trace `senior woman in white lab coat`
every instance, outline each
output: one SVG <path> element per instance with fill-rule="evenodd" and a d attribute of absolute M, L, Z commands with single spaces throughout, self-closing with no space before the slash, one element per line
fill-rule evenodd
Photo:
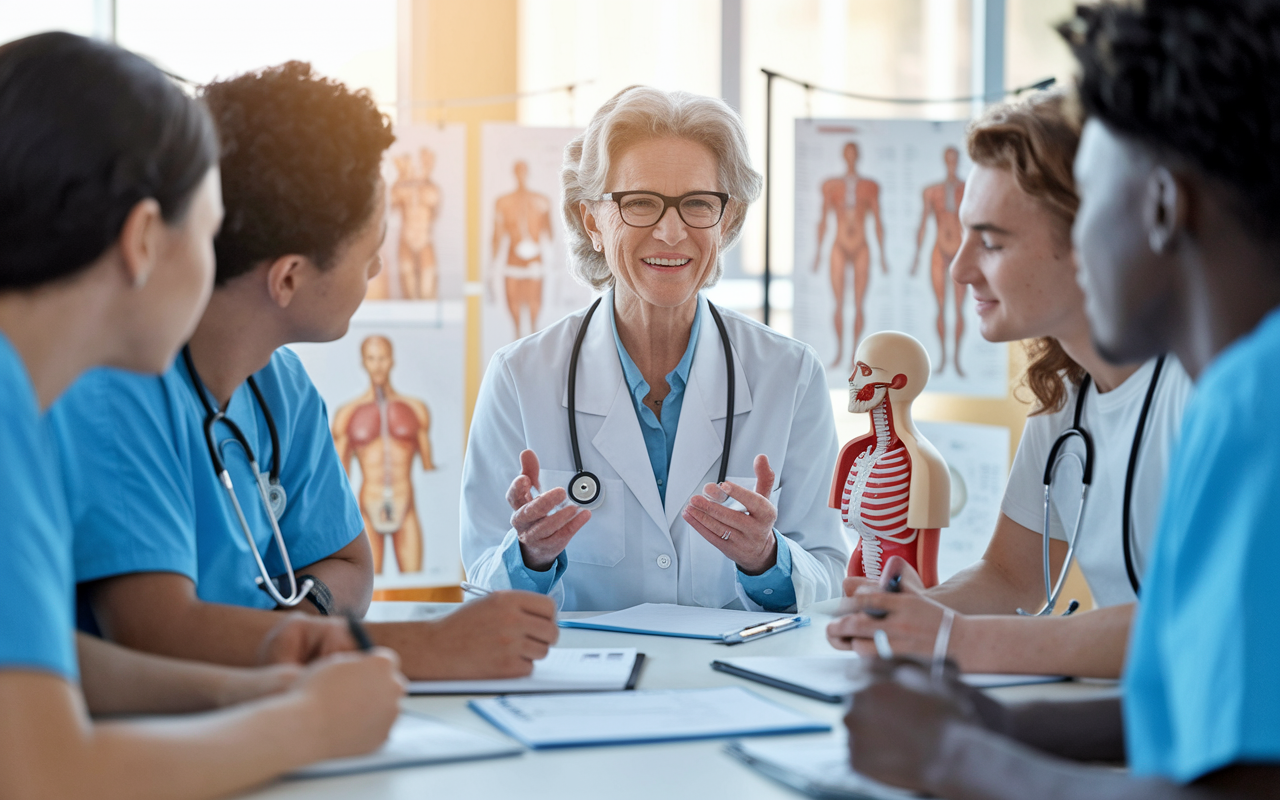
<path fill-rule="evenodd" d="M 563 171 L 565 216 L 574 274 L 604 294 L 599 302 L 499 351 L 490 362 L 475 409 L 464 470 L 460 537 L 468 580 L 491 589 L 515 588 L 548 593 L 566 610 L 613 610 L 647 602 L 788 612 L 839 594 L 849 550 L 836 511 L 827 507 L 829 473 L 838 451 L 832 408 L 821 365 L 811 348 L 727 309 L 714 309 L 700 293 L 722 276 L 722 253 L 738 239 L 748 205 L 760 195 L 761 176 L 750 167 L 741 119 L 719 99 L 633 86 L 614 97 L 597 112 L 586 131 L 567 147 Z M 732 366 L 732 444 L 723 460 Z M 574 388 L 570 390 L 570 367 L 578 340 Z M 573 426 L 582 463 L 574 462 Z"/>

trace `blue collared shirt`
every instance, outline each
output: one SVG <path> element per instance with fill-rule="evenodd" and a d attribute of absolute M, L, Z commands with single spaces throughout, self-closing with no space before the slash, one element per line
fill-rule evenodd
<path fill-rule="evenodd" d="M 670 463 L 685 391 L 701 324 L 701 301 L 697 304 L 686 350 L 676 367 L 665 377 L 670 390 L 662 402 L 662 420 L 643 402 L 651 388 L 626 350 L 618 333 L 613 303 L 608 304 L 610 322 L 624 375 L 639 422 L 659 493 L 665 506 L 665 495 Z"/>

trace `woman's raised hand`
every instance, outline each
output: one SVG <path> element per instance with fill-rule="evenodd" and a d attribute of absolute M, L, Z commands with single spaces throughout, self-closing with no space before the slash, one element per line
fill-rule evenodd
<path fill-rule="evenodd" d="M 514 511 L 510 521 L 519 538 L 523 560 L 528 568 L 538 571 L 544 571 L 550 568 L 571 539 L 591 517 L 590 511 L 572 503 L 560 507 L 568 498 L 565 489 L 557 487 L 543 494 L 535 494 L 539 489 L 539 462 L 533 451 L 526 449 L 520 453 L 521 473 L 513 480 L 505 498 Z"/>
<path fill-rule="evenodd" d="M 708 541 L 734 562 L 744 574 L 759 575 L 776 565 L 777 544 L 773 528 L 778 516 L 776 508 L 769 499 L 774 483 L 775 475 L 766 456 L 762 454 L 755 458 L 756 489 L 752 491 L 728 481 L 720 484 L 706 484 L 703 495 L 693 496 L 683 512 L 684 519 Z M 735 499 L 746 511 L 738 511 L 721 504 L 727 498 Z"/>

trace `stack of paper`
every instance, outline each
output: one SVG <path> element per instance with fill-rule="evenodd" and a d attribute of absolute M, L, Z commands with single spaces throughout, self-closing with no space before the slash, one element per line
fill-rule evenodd
<path fill-rule="evenodd" d="M 285 777 L 292 779 L 319 778 L 369 771 L 491 758 L 513 755 L 523 752 L 522 748 L 510 742 L 500 741 L 443 723 L 434 719 L 403 712 L 392 728 L 387 742 L 378 750 L 364 756 L 331 759 L 313 764 Z"/>
<path fill-rule="evenodd" d="M 610 744 L 620 744 L 773 734 L 829 731 L 831 727 L 737 686 L 714 689 L 617 692 L 586 694 L 514 695 L 471 701 L 470 706 L 495 726 L 534 749 Z"/>
<path fill-rule="evenodd" d="M 837 655 L 805 657 L 754 657 L 721 659 L 711 663 L 713 669 L 820 700 L 833 703 L 841 702 L 843 697 L 858 690 L 866 682 L 862 662 L 855 653 Z M 962 674 L 961 679 L 966 683 L 977 688 L 984 688 L 1064 681 L 1062 676 L 995 674 L 975 674 Z"/>
<path fill-rule="evenodd" d="M 588 691 L 618 691 L 634 688 L 644 657 L 634 648 L 551 648 L 546 657 L 534 663 L 532 674 L 522 678 L 486 680 L 418 681 L 409 683 L 409 694 L 489 694 Z"/>
<path fill-rule="evenodd" d="M 720 642 L 725 634 L 736 632 L 748 627 L 796 616 L 766 612 L 751 612 L 739 610 L 668 604 L 645 603 L 630 608 L 586 618 L 559 621 L 561 627 L 578 628 L 715 640 Z M 802 616 L 802 624 L 809 620 Z"/>

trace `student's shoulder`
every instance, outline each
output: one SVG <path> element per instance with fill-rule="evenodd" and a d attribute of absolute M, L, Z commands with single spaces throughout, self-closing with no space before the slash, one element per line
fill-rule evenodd
<path fill-rule="evenodd" d="M 1274 422 L 1275 398 L 1280 395 L 1280 309 L 1272 312 L 1250 333 L 1238 340 L 1220 354 L 1201 374 L 1191 405 L 1198 417 L 1215 416 L 1230 420 L 1237 430 L 1251 429 L 1258 433 L 1275 428 Z"/>

